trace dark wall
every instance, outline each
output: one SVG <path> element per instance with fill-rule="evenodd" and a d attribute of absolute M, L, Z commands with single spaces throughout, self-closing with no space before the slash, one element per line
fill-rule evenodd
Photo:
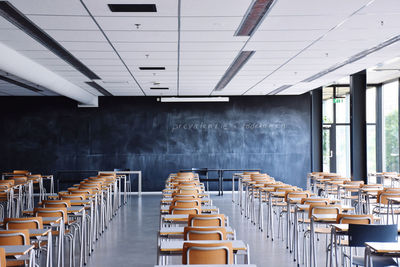
<path fill-rule="evenodd" d="M 310 101 L 309 94 L 298 96 L 232 97 L 229 103 L 159 103 L 152 97 L 124 97 L 100 98 L 100 108 L 77 108 L 76 102 L 62 97 L 0 97 L 0 118 L 1 125 L 0 140 L 0 169 L 6 171 L 17 169 L 26 169 L 42 173 L 53 173 L 57 170 L 111 170 L 115 168 L 127 168 L 143 171 L 143 187 L 145 191 L 160 190 L 167 175 L 181 168 L 203 167 L 214 168 L 260 168 L 274 177 L 301 186 L 305 185 L 306 173 L 310 171 Z"/>

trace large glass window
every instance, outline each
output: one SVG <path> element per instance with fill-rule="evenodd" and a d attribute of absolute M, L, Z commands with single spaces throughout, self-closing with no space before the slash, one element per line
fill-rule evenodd
<path fill-rule="evenodd" d="M 366 95 L 366 110 L 367 132 L 367 167 L 368 173 L 376 173 L 376 98 L 377 88 L 372 86 L 367 88 Z"/>
<path fill-rule="evenodd" d="M 383 84 L 382 89 L 382 146 L 382 152 L 383 170 L 388 172 L 393 171 L 399 171 L 399 138 L 398 115 L 398 97 L 399 85 L 398 80 L 392 82 Z"/>

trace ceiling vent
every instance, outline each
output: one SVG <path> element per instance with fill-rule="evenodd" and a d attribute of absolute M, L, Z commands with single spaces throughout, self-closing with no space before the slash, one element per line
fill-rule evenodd
<path fill-rule="evenodd" d="M 108 4 L 108 6 L 111 12 L 157 12 L 156 5 L 154 4 Z"/>

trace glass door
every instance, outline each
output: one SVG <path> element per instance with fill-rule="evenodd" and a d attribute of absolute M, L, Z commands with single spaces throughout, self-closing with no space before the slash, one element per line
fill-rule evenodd
<path fill-rule="evenodd" d="M 336 172 L 336 153 L 334 153 L 335 149 L 335 133 L 334 126 L 330 125 L 324 125 L 323 128 L 323 171 L 326 172 Z"/>
<path fill-rule="evenodd" d="M 336 85 L 334 86 L 323 88 L 323 171 L 337 173 L 349 177 L 351 169 L 350 168 L 350 91 L 348 86 L 344 85 Z"/>

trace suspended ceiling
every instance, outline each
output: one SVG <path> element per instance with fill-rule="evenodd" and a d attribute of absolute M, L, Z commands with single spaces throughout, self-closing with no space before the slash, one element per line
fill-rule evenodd
<path fill-rule="evenodd" d="M 252 36 L 233 36 L 252 2 L 248 0 L 144 0 L 140 1 L 102 0 L 14 0 L 9 2 L 101 78 L 95 81 L 114 96 L 170 95 L 174 96 L 245 95 L 266 95 L 279 88 L 287 88 L 278 94 L 300 94 L 318 87 L 342 80 L 353 73 L 370 67 L 369 80 L 375 83 L 400 76 L 400 72 L 394 68 L 386 71 L 376 71 L 377 68 L 383 68 L 388 59 L 398 65 L 393 59 L 400 56 L 400 43 L 396 42 L 349 64 L 345 65 L 310 82 L 303 81 L 346 60 L 359 53 L 372 48 L 400 34 L 400 5 L 398 0 L 305 0 L 301 1 L 277 0 L 256 31 Z M 103 95 L 86 83 L 89 79 L 4 18 L 0 17 L 0 41 L 94 95 Z M 256 52 L 221 92 L 214 88 L 241 50 Z M 112 13 L 107 4 L 127 3 L 156 4 L 157 13 Z M 23 89 L 16 89 L 1 81 L 0 86 L 0 95 L 46 95 Z M 154 71 L 138 70 L 142 66 L 153 67 L 163 66 L 165 70 Z M 150 87 L 170 88 L 167 90 L 154 90 Z"/>

